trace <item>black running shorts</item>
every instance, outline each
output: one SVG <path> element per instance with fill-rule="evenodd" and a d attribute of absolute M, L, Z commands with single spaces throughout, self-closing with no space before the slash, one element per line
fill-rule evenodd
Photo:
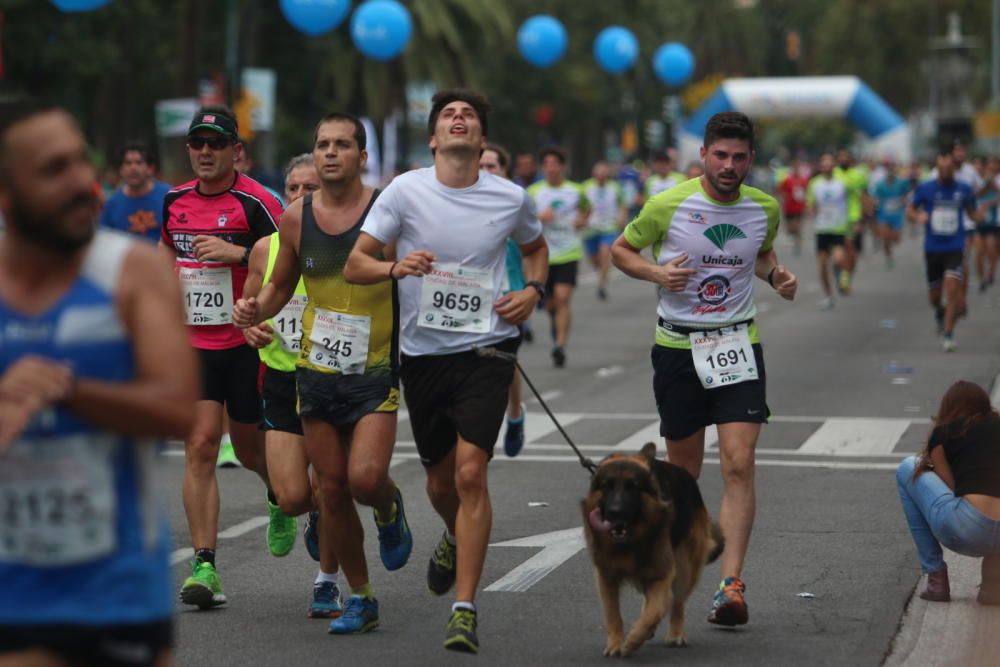
<path fill-rule="evenodd" d="M 202 400 L 214 401 L 225 405 L 229 418 L 236 422 L 257 424 L 261 419 L 260 398 L 257 387 L 260 362 L 258 351 L 244 344 L 233 348 L 218 350 L 199 349 L 202 378 Z"/>
<path fill-rule="evenodd" d="M 818 233 L 820 234 L 816 234 L 816 252 L 831 252 L 834 247 L 838 246 L 843 247 L 845 244 L 845 236 L 842 234 Z"/>
<path fill-rule="evenodd" d="M 961 281 L 963 274 L 964 255 L 963 251 L 936 252 L 925 251 L 926 277 L 929 289 L 935 289 L 941 287 L 944 278 L 947 274 Z"/>
<path fill-rule="evenodd" d="M 302 436 L 303 432 L 297 409 L 296 373 L 277 370 L 266 366 L 263 377 L 261 400 L 262 406 L 262 415 L 261 430 L 284 432 Z"/>
<path fill-rule="evenodd" d="M 760 379 L 709 389 L 704 389 L 696 372 L 690 350 L 654 345 L 651 354 L 654 373 L 653 378 L 654 395 L 661 422 L 659 434 L 671 440 L 679 440 L 690 436 L 707 425 L 737 422 L 766 423 L 770 414 L 766 401 L 766 376 L 761 344 L 752 344 Z"/>
<path fill-rule="evenodd" d="M 509 389 L 515 371 L 513 362 L 497 358 L 482 358 L 472 351 L 444 355 L 402 356 L 400 373 L 411 424 L 421 462 L 426 466 L 431 466 L 445 458 L 456 445 L 459 436 L 480 448 L 492 457 L 506 409 Z M 493 346 L 512 355 L 516 351 L 519 339 L 515 336 Z"/>
<path fill-rule="evenodd" d="M 549 266 L 545 288 L 547 295 L 552 295 L 555 284 L 567 284 L 573 286 L 577 284 L 578 260 L 566 263 Z"/>
<path fill-rule="evenodd" d="M 300 416 L 319 419 L 335 427 L 351 426 L 369 414 L 377 412 L 396 413 L 399 406 L 398 380 L 393 372 L 375 375 L 369 374 L 350 374 L 328 373 L 299 366 L 296 372 Z"/>
<path fill-rule="evenodd" d="M 42 650 L 55 654 L 70 664 L 88 667 L 152 667 L 161 653 L 172 646 L 172 622 L 167 619 L 143 624 L 103 626 L 56 625 L 0 626 L 0 656 L 32 650 Z"/>

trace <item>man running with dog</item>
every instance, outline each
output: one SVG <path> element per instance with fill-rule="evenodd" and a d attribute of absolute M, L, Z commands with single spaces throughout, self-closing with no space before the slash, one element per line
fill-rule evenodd
<path fill-rule="evenodd" d="M 703 463 L 706 425 L 717 424 L 724 490 L 719 520 L 727 545 L 722 557 L 722 579 L 708 621 L 726 627 L 745 624 L 748 616 L 742 572 L 755 512 L 754 453 L 760 430 L 769 414 L 765 393 L 765 371 L 753 296 L 754 276 L 764 280 L 786 300 L 795 298 L 798 278 L 778 263 L 773 244 L 779 225 L 779 205 L 774 198 L 743 183 L 754 159 L 754 127 L 743 113 L 727 112 L 713 115 L 706 127 L 701 156 L 706 173 L 698 179 L 684 182 L 648 202 L 613 245 L 613 261 L 626 275 L 659 285 L 658 323 L 652 354 L 654 392 L 670 462 L 684 467 L 697 479 Z M 640 250 L 652 245 L 655 262 L 640 256 Z"/>

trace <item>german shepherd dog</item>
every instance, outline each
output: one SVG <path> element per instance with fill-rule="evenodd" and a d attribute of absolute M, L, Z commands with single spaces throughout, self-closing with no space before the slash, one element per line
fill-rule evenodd
<path fill-rule="evenodd" d="M 649 442 L 638 455 L 611 454 L 601 462 L 592 478 L 589 493 L 581 503 L 585 537 L 595 568 L 597 586 L 602 602 L 607 633 L 604 656 L 629 656 L 654 634 L 659 623 L 670 607 L 670 620 L 666 643 L 672 647 L 687 646 L 683 627 L 685 602 L 698 580 L 704 565 L 715 560 L 722 553 L 724 542 L 719 526 L 711 522 L 695 479 L 683 468 L 657 459 L 655 445 Z M 628 581 L 645 596 L 640 616 L 625 637 L 620 609 L 620 589 Z"/>

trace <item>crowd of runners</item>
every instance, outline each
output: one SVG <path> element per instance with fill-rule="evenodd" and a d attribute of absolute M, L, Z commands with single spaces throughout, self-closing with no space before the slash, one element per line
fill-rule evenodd
<path fill-rule="evenodd" d="M 487 469 L 498 439 L 513 457 L 524 444 L 524 404 L 509 354 L 516 354 L 535 310 L 547 311 L 554 367 L 568 364 L 573 296 L 582 261 L 594 264 L 597 298 L 610 299 L 610 267 L 659 286 L 652 360 L 654 395 L 670 460 L 700 476 L 707 426 L 717 423 L 724 489 L 720 520 L 727 544 L 709 621 L 734 626 L 748 622 L 741 573 L 754 516 L 753 450 L 768 413 L 754 286 L 794 300 L 800 280 L 780 263 L 773 245 L 783 224 L 797 253 L 809 221 L 815 233 L 824 310 L 863 286 L 856 260 L 871 229 L 889 264 L 905 226 L 923 227 L 929 295 L 946 350 L 955 350 L 955 324 L 965 313 L 971 264 L 983 291 L 993 284 L 997 265 L 1000 159 L 973 166 L 960 143 L 942 150 L 926 174 L 917 166 L 855 164 L 848 150 L 819 155 L 815 169 L 798 160 L 772 184 L 746 184 L 755 153 L 754 127 L 743 113 L 719 113 L 708 122 L 700 158 L 681 173 L 671 151 L 654 154 L 647 169 L 598 161 L 584 183 L 568 180 L 568 153 L 556 145 L 512 158 L 488 131 L 489 103 L 475 92 L 442 90 L 434 97 L 426 128 L 434 166 L 402 173 L 382 189 L 363 184 L 367 139 L 364 124 L 348 113 L 331 113 L 317 120 L 311 151 L 288 162 L 282 196 L 241 172 L 244 150 L 234 113 L 222 106 L 201 108 L 191 121 L 186 146 L 195 180 L 171 188 L 156 180 L 156 159 L 146 145 L 126 144 L 117 157 L 122 184 L 102 204 L 81 131 L 64 111 L 26 101 L 5 104 L 0 125 L 0 204 L 7 228 L 0 242 L 0 477 L 9 490 L 0 547 L 0 663 L 17 652 L 83 658 L 89 664 L 167 664 L 171 613 L 168 532 L 149 487 L 156 437 L 184 438 L 183 500 L 194 558 L 178 597 L 201 610 L 228 602 L 220 579 L 227 562 L 217 549 L 220 495 L 216 474 L 222 441 L 230 439 L 238 462 L 258 476 L 268 512 L 267 547 L 275 557 L 289 554 L 304 516 L 304 541 L 317 566 L 307 615 L 328 620 L 330 634 L 362 634 L 379 626 L 378 579 L 365 559 L 362 507 L 371 507 L 382 568 L 395 571 L 409 563 L 413 544 L 402 491 L 389 474 L 401 399 L 408 409 L 430 500 L 443 529 L 433 553 L 423 555 L 430 592 L 455 595 L 444 631 L 445 648 L 478 652 L 476 595 L 493 523 Z M 112 600 L 95 616 L 91 600 Z"/>

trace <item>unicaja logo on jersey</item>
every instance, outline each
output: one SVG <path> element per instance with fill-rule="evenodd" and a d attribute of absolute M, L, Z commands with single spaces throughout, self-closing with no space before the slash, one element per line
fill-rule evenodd
<path fill-rule="evenodd" d="M 726 223 L 715 225 L 705 230 L 704 235 L 707 238 L 721 251 L 725 251 L 725 247 L 728 242 L 733 239 L 747 239 L 745 234 L 741 229 L 731 224 Z"/>

